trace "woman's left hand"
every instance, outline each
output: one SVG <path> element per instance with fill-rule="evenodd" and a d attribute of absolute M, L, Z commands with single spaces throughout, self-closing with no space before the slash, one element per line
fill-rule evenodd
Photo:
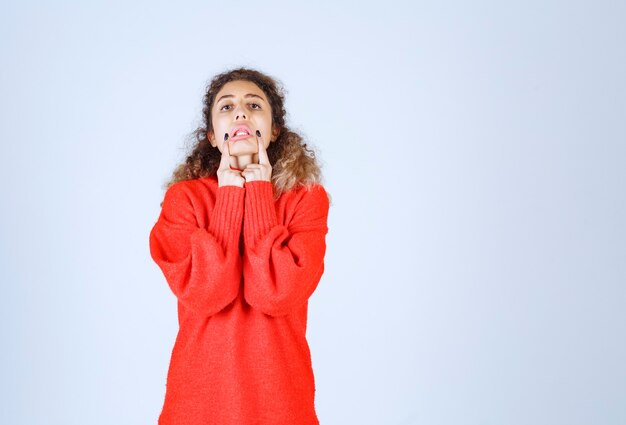
<path fill-rule="evenodd" d="M 272 169 L 264 144 L 260 136 L 260 133 L 257 129 L 257 134 L 256 138 L 258 147 L 258 152 L 259 164 L 252 163 L 247 165 L 241 173 L 247 182 L 260 180 L 265 181 L 271 181 Z"/>

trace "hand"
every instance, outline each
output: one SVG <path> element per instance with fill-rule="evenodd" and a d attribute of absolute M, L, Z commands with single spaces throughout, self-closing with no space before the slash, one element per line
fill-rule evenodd
<path fill-rule="evenodd" d="M 220 163 L 217 171 L 218 183 L 218 187 L 226 186 L 229 185 L 243 187 L 245 182 L 241 171 L 230 169 L 230 163 L 231 157 L 229 148 L 229 144 L 227 141 L 228 135 L 226 132 L 222 149 L 222 154 Z"/>
<path fill-rule="evenodd" d="M 259 164 L 248 164 L 242 172 L 241 172 L 246 182 L 255 181 L 271 181 L 272 169 L 267 153 L 266 149 L 262 141 L 260 131 L 256 130 L 256 137 L 258 148 L 258 152 Z"/>

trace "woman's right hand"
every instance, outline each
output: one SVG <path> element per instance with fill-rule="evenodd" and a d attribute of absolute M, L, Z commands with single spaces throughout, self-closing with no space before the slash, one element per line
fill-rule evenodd
<path fill-rule="evenodd" d="M 229 145 L 226 133 L 222 148 L 222 154 L 219 167 L 217 171 L 218 183 L 218 187 L 226 186 L 230 185 L 235 186 L 244 187 L 245 179 L 240 171 L 231 169 L 230 164 L 230 160 L 231 156 L 229 150 Z"/>

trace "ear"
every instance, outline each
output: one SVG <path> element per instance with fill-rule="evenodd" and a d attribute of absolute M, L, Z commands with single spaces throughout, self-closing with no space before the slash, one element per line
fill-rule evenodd
<path fill-rule="evenodd" d="M 272 132 L 272 136 L 271 141 L 272 142 L 276 141 L 279 136 L 281 132 L 281 129 L 279 128 L 273 128 Z"/>
<path fill-rule="evenodd" d="M 217 145 L 216 141 L 213 135 L 213 131 L 208 131 L 207 134 L 207 138 L 210 142 L 213 147 L 216 147 Z"/>

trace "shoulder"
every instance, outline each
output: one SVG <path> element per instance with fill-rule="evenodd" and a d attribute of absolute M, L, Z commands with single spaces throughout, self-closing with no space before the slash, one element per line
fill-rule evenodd
<path fill-rule="evenodd" d="M 178 181 L 173 184 L 166 190 L 165 197 L 172 196 L 181 196 L 181 194 L 185 194 L 189 196 L 201 195 L 206 193 L 207 191 L 214 192 L 218 186 L 217 180 L 213 177 L 206 177 L 202 178 L 192 179 Z"/>
<path fill-rule="evenodd" d="M 320 220 L 325 222 L 328 216 L 330 204 L 330 198 L 324 186 L 318 183 L 302 185 L 292 189 L 283 195 L 286 199 L 285 205 L 287 210 L 291 210 L 295 219 L 299 221 L 316 221 Z"/>
<path fill-rule="evenodd" d="M 302 201 L 329 200 L 329 196 L 324 186 L 320 183 L 298 183 L 293 187 L 284 192 L 279 196 L 289 203 L 298 203 Z"/>
<path fill-rule="evenodd" d="M 173 183 L 166 191 L 164 195 L 163 207 L 176 208 L 188 206 L 191 206 L 199 200 L 206 199 L 207 194 L 214 194 L 218 187 L 217 180 L 212 177 L 208 177 L 204 178 L 183 180 Z"/>
<path fill-rule="evenodd" d="M 301 186 L 295 189 L 297 195 L 300 200 L 300 202 L 315 203 L 328 208 L 330 203 L 330 198 L 325 188 L 322 184 L 318 183 L 313 183 L 307 185 Z"/>

